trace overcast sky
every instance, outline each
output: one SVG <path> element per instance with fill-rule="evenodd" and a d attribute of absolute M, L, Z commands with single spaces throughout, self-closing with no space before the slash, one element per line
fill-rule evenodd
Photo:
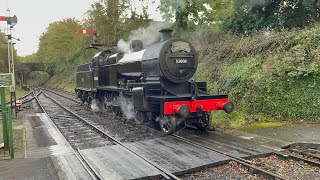
<path fill-rule="evenodd" d="M 48 26 L 50 22 L 58 21 L 70 17 L 74 17 L 77 19 L 83 19 L 85 13 L 90 7 L 90 5 L 96 0 L 0 0 L 0 16 L 4 16 L 7 15 L 7 9 L 10 8 L 11 12 L 11 16 L 17 15 L 18 19 L 18 22 L 13 33 L 13 36 L 21 39 L 22 40 L 15 45 L 19 56 L 29 55 L 36 52 L 38 48 L 38 44 L 40 35 L 45 31 Z M 161 20 L 159 12 L 156 12 L 156 8 L 159 3 L 159 0 L 156 0 L 156 4 L 151 6 L 148 11 L 152 18 L 157 20 Z M 6 27 L 6 22 L 0 22 L 0 28 L 2 33 Z"/>

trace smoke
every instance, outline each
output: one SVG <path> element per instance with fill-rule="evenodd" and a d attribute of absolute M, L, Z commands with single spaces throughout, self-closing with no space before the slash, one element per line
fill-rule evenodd
<path fill-rule="evenodd" d="M 143 43 L 144 48 L 149 46 L 153 44 L 158 41 L 159 41 L 160 37 L 159 29 L 170 27 L 172 25 L 168 22 L 156 22 L 152 21 L 154 22 L 150 22 L 149 26 L 145 28 L 140 28 L 136 30 L 132 31 L 128 38 L 128 41 L 126 41 L 122 39 L 117 43 L 118 48 L 123 52 L 128 52 L 129 50 L 129 42 L 132 40 L 141 40 Z"/>
<path fill-rule="evenodd" d="M 128 98 L 126 98 L 121 95 L 120 95 L 118 99 L 119 100 L 122 113 L 123 116 L 127 119 L 134 119 L 134 108 L 132 100 Z"/>

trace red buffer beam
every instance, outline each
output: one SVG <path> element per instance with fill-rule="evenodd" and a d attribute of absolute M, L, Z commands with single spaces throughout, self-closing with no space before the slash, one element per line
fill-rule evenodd
<path fill-rule="evenodd" d="M 7 21 L 7 17 L 5 16 L 0 16 L 0 21 Z"/>

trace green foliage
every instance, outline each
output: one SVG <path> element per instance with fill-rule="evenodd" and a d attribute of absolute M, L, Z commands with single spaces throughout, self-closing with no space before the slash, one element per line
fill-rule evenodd
<path fill-rule="evenodd" d="M 136 9 L 131 6 L 131 18 L 125 18 L 131 3 L 127 0 L 99 0 L 93 4 L 87 13 L 87 17 L 83 22 L 70 18 L 55 22 L 50 23 L 46 31 L 41 35 L 39 45 L 39 50 L 34 54 L 24 57 L 19 57 L 20 62 L 30 62 L 43 63 L 46 67 L 46 71 L 48 72 L 56 74 L 47 84 L 61 88 L 72 89 L 75 87 L 75 70 L 78 64 L 88 63 L 97 52 L 102 50 L 90 49 L 86 49 L 91 43 L 91 35 L 77 33 L 83 29 L 90 29 L 94 28 L 99 33 L 98 42 L 104 44 L 111 46 L 115 45 L 122 38 L 124 39 L 129 36 L 131 30 L 148 25 L 149 22 L 148 15 L 146 11 L 146 5 L 143 1 L 139 1 L 143 8 L 142 14 L 134 13 Z M 46 81 L 46 77 L 40 79 L 32 75 L 29 83 L 34 83 L 41 84 Z M 62 74 L 65 76 L 58 76 Z M 66 84 L 63 82 L 68 81 Z"/>
<path fill-rule="evenodd" d="M 262 29 L 274 30 L 279 31 L 284 28 L 288 28 L 289 29 L 297 27 L 301 28 L 315 21 L 320 21 L 320 0 L 295 0 L 291 1 L 285 0 L 267 0 L 257 1 L 239 0 L 236 4 L 236 10 L 233 15 L 229 16 L 223 23 L 222 28 L 224 31 L 229 32 L 236 34 L 242 34 L 249 35 L 258 31 Z"/>
<path fill-rule="evenodd" d="M 8 52 L 7 48 L 7 44 L 4 44 L 7 42 L 5 38 L 5 35 L 2 33 L 0 33 L 0 73 L 8 72 L 8 65 L 7 50 Z"/>
<path fill-rule="evenodd" d="M 47 72 L 39 71 L 34 71 L 29 73 L 29 78 L 27 82 L 28 85 L 36 85 L 41 86 L 45 84 L 50 78 L 50 76 Z"/>
<path fill-rule="evenodd" d="M 230 114 L 226 114 L 226 113 L 222 111 L 218 111 L 212 112 L 212 118 L 213 126 L 217 127 L 224 128 L 228 127 L 237 128 L 241 127 L 246 124 L 245 115 L 241 112 L 237 110 L 234 111 L 234 112 Z"/>
<path fill-rule="evenodd" d="M 40 63 L 41 61 L 39 57 L 38 58 L 38 53 L 33 53 L 33 54 L 22 57 L 18 57 L 19 61 L 19 62 L 24 63 L 31 63 L 29 62 Z"/>
<path fill-rule="evenodd" d="M 45 86 L 52 88 L 62 89 L 70 92 L 74 92 L 74 90 L 76 86 L 76 75 L 75 77 L 76 71 L 76 67 L 74 67 L 71 69 L 65 70 L 62 72 L 57 73 L 47 82 Z M 73 75 L 70 75 L 71 74 Z"/>
<path fill-rule="evenodd" d="M 17 86 L 16 89 L 16 98 L 19 98 L 26 94 L 27 92 L 21 89 Z M 10 97 L 11 99 L 10 94 L 11 96 L 10 92 L 10 88 L 5 88 L 5 98 L 6 102 L 10 102 Z M 0 99 L 1 101 L 1 97 Z"/>
<path fill-rule="evenodd" d="M 236 110 L 233 115 L 224 115 L 218 114 L 214 120 L 219 122 L 222 119 L 229 119 L 232 126 L 236 126 L 250 120 L 256 121 L 271 120 L 297 120 L 320 121 L 320 102 L 318 97 L 320 90 L 320 29 L 317 24 L 316 26 L 303 30 L 296 30 L 288 32 L 283 32 L 267 34 L 261 34 L 246 38 L 232 37 L 224 38 L 202 47 L 200 55 L 201 59 L 197 73 L 197 80 L 207 81 L 210 92 L 219 94 L 224 93 L 229 94 L 230 98 L 236 105 Z"/>
<path fill-rule="evenodd" d="M 77 32 L 82 28 L 78 21 L 74 19 L 69 18 L 61 21 L 50 23 L 48 28 L 46 32 L 42 34 L 40 38 L 39 49 L 37 53 L 37 57 L 44 63 L 56 63 L 64 61 L 67 62 L 72 59 L 74 55 L 82 51 L 85 46 L 87 41 L 86 37 Z"/>
<path fill-rule="evenodd" d="M 248 132 L 250 132 L 254 131 L 258 129 L 264 128 L 277 127 L 285 125 L 285 123 L 279 122 L 262 122 L 260 123 L 252 124 L 252 125 L 245 127 L 241 127 L 240 130 Z"/>
<path fill-rule="evenodd" d="M 111 46 L 116 45 L 119 40 L 128 37 L 131 31 L 139 27 L 146 26 L 150 21 L 146 12 L 146 5 L 143 4 L 142 0 L 140 4 L 144 9 L 143 13 L 139 15 L 135 11 L 135 9 L 131 9 L 131 17 L 126 19 L 126 12 L 129 11 L 129 7 L 133 8 L 135 6 L 127 0 L 101 0 L 94 3 L 91 7 L 87 12 L 87 19 L 84 25 L 89 28 L 93 28 L 99 33 L 99 37 L 98 42 L 102 44 L 106 44 Z"/>
<path fill-rule="evenodd" d="M 198 26 L 203 31 L 204 27 L 208 29 L 210 27 L 221 22 L 228 16 L 233 12 L 233 8 L 234 0 L 200 0 L 196 1 L 184 0 L 160 0 L 161 5 L 159 7 L 160 10 L 164 19 L 169 20 L 175 19 L 174 29 L 178 35 L 187 31 L 197 31 Z"/>

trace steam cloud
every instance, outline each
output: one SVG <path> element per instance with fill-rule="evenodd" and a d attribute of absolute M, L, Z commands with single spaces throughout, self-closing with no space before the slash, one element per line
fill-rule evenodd
<path fill-rule="evenodd" d="M 117 43 L 117 45 L 120 51 L 124 52 L 128 52 L 129 50 L 129 42 L 132 40 L 140 40 L 143 42 L 143 46 L 146 47 L 147 47 L 153 44 L 158 41 L 159 41 L 160 37 L 159 29 L 166 28 L 171 26 L 171 24 L 167 22 L 150 22 L 149 26 L 145 28 L 140 28 L 136 30 L 132 31 L 131 35 L 129 36 L 128 41 L 126 41 L 122 39 Z"/>
<path fill-rule="evenodd" d="M 110 106 L 120 106 L 122 115 L 127 119 L 134 119 L 134 108 L 132 100 L 128 98 L 126 98 L 121 95 L 120 95 L 117 102 L 111 102 L 107 104 Z M 98 100 L 94 99 L 93 99 L 91 104 L 91 108 L 93 112 L 97 112 L 108 111 L 107 109 L 104 109 L 102 105 L 104 103 L 100 103 Z"/>
<path fill-rule="evenodd" d="M 132 100 L 129 99 L 122 96 L 121 97 L 120 95 L 118 100 L 119 100 L 122 113 L 123 116 L 127 119 L 134 119 L 134 108 Z"/>
<path fill-rule="evenodd" d="M 101 107 L 99 102 L 97 100 L 93 99 L 91 104 L 91 108 L 93 112 L 97 112 L 101 111 L 100 107 Z"/>

